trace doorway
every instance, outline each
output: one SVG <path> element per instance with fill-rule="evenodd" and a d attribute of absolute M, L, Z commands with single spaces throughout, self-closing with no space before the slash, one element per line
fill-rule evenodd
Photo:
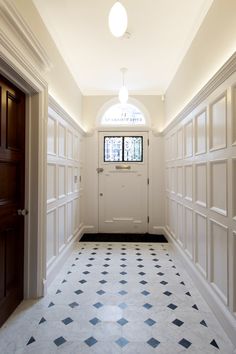
<path fill-rule="evenodd" d="M 6 319 L 7 319 L 23 298 L 24 246 L 24 219 L 22 214 L 24 214 L 25 193 L 24 189 L 25 185 L 25 94 L 8 81 L 4 77 L 0 76 L 0 327 Z"/>
<path fill-rule="evenodd" d="M 146 233 L 148 224 L 148 132 L 122 132 L 99 132 L 99 165 L 98 169 L 99 183 L 99 233 Z"/>

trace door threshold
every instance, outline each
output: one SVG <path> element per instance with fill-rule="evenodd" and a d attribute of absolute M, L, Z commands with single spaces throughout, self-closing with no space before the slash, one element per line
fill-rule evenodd
<path fill-rule="evenodd" d="M 160 234 L 151 234 L 147 233 L 141 234 L 135 234 L 115 233 L 85 233 L 81 239 L 80 238 L 80 242 L 123 242 L 127 243 L 129 242 L 136 243 L 134 242 L 141 243 L 168 243 L 168 242 L 164 235 Z"/>

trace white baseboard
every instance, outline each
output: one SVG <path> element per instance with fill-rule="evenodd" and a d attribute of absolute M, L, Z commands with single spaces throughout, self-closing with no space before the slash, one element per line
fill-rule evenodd
<path fill-rule="evenodd" d="M 199 272 L 197 268 L 177 242 L 172 236 L 166 228 L 162 231 L 172 246 L 173 250 L 178 258 L 184 266 L 190 276 L 193 280 L 198 290 L 208 304 L 212 311 L 215 315 L 227 335 L 231 341 L 234 347 L 236 347 L 236 321 L 234 317 L 230 312 L 227 307 L 223 304 L 210 285 L 202 276 Z M 236 348 L 234 352 L 236 354 Z"/>
<path fill-rule="evenodd" d="M 83 230 L 85 231 L 82 233 L 96 233 L 98 232 L 97 227 L 96 227 L 93 225 L 84 225 Z"/>
<path fill-rule="evenodd" d="M 165 235 L 165 228 L 162 226 L 152 226 L 149 231 L 150 234 L 152 234 Z"/>
<path fill-rule="evenodd" d="M 67 259 L 69 257 L 73 250 L 73 246 L 75 242 L 80 240 L 83 235 L 85 231 L 84 232 L 85 227 L 83 226 L 69 242 L 62 251 L 57 257 L 47 271 L 47 278 L 45 282 L 44 283 L 44 297 L 47 293 L 47 289 L 55 278 Z"/>

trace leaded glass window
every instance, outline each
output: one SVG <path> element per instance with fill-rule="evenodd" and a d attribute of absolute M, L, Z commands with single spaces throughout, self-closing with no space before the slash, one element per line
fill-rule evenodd
<path fill-rule="evenodd" d="M 143 136 L 104 136 L 104 162 L 143 162 Z"/>
<path fill-rule="evenodd" d="M 138 125 L 145 125 L 145 119 L 142 113 L 138 108 L 131 104 L 116 104 L 112 106 L 105 112 L 105 113 L 102 118 L 101 124 L 104 125 L 114 125 L 112 126 L 123 125 L 129 126 Z"/>

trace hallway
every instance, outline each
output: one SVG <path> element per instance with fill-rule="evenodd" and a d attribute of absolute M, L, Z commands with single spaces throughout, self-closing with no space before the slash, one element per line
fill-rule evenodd
<path fill-rule="evenodd" d="M 0 347 L 3 354 L 24 353 L 45 354 L 50 353 L 83 354 L 90 353 L 113 354 L 126 353 L 135 354 L 158 353 L 218 353 L 231 354 L 233 350 L 232 346 L 207 305 L 177 260 L 173 259 L 171 248 L 167 243 L 123 243 L 81 242 L 75 244 L 73 253 L 65 264 L 62 270 L 48 290 L 48 296 L 38 301 L 26 301 L 22 303 L 2 328 L 0 334 Z"/>

